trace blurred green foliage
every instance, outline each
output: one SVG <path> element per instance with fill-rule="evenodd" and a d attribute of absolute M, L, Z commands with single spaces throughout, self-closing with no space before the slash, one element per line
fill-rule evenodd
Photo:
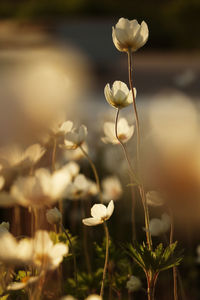
<path fill-rule="evenodd" d="M 136 18 L 141 22 L 144 18 L 149 26 L 150 31 L 151 47 L 167 49 L 181 48 L 188 49 L 200 49 L 200 39 L 197 33 L 200 26 L 200 0 L 165 0 L 161 1 L 157 0 L 136 0 L 132 1 L 128 0 L 103 0 L 99 1 L 89 0 L 43 0 L 37 1 L 33 0 L 27 1 L 2 0 L 0 3 L 0 18 L 12 18 L 20 20 L 30 20 L 55 21 L 67 18 L 80 17 L 108 17 L 114 19 L 113 24 L 119 17 L 123 16 L 131 19 Z"/>

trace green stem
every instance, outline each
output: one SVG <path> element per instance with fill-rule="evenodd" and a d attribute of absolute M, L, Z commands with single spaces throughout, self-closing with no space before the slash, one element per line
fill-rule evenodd
<path fill-rule="evenodd" d="M 106 247 L 105 260 L 103 272 L 102 285 L 101 283 L 100 297 L 102 297 L 103 299 L 104 289 L 105 281 L 107 268 L 108 264 L 109 250 L 109 233 L 108 228 L 106 222 L 103 223 L 105 232 L 106 240 Z"/>
<path fill-rule="evenodd" d="M 137 109 L 136 102 L 133 85 L 132 76 L 132 53 L 130 48 L 128 52 L 128 65 L 129 83 L 132 94 L 133 100 L 133 106 L 135 117 L 136 122 L 137 140 L 137 168 L 140 175 L 140 130 L 139 119 Z M 140 184 L 139 186 L 139 190 L 142 201 L 144 211 L 145 219 L 145 224 L 147 243 L 150 250 L 152 249 L 152 243 L 151 234 L 149 228 L 149 215 L 148 208 L 146 200 L 146 196 L 143 184 Z"/>
<path fill-rule="evenodd" d="M 101 190 L 100 181 L 98 173 L 95 165 L 91 159 L 88 154 L 83 148 L 84 147 L 80 146 L 79 147 L 84 155 L 87 159 L 93 171 L 95 178 L 96 182 L 99 195 L 100 199 L 100 202 L 103 203 L 102 191 Z"/>
<path fill-rule="evenodd" d="M 69 234 L 68 234 L 63 225 L 62 223 L 62 227 L 63 231 L 65 234 L 69 243 L 71 250 L 73 258 L 74 268 L 74 279 L 76 284 L 76 288 L 78 286 L 77 273 L 77 268 L 76 257 L 73 247 Z"/>
<path fill-rule="evenodd" d="M 178 300 L 177 284 L 177 269 L 174 265 L 173 270 L 173 283 L 174 287 L 173 288 L 174 296 L 174 300 Z M 170 231 L 170 246 L 173 242 L 174 230 L 174 219 L 173 214 L 171 208 L 170 211 L 171 224 Z"/>
<path fill-rule="evenodd" d="M 118 124 L 119 114 L 120 110 L 118 108 L 117 111 L 115 121 L 115 133 L 116 137 L 120 144 L 123 150 L 125 158 L 127 162 L 129 168 L 130 174 L 129 173 L 130 179 L 130 181 L 132 181 L 132 176 L 134 181 L 135 180 L 137 182 L 136 176 L 135 176 L 133 168 L 131 164 L 131 163 L 127 149 L 125 145 L 120 139 L 118 135 Z M 131 186 L 131 190 L 132 206 L 132 215 L 131 213 L 132 221 L 132 229 L 133 241 L 136 240 L 135 220 L 135 202 L 133 186 Z"/>

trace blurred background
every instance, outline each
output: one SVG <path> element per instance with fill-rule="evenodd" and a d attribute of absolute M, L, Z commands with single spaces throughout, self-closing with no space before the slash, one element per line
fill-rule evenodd
<path fill-rule="evenodd" d="M 200 143 L 199 136 L 200 104 L 199 100 L 200 90 L 199 80 L 200 76 L 200 0 L 136 0 L 132 1 L 126 0 L 31 0 L 0 0 L 0 146 L 15 143 L 27 146 L 35 142 L 45 143 L 47 131 L 56 120 L 70 119 L 78 124 L 85 123 L 89 129 L 88 141 L 92 157 L 97 163 L 101 175 L 117 174 L 125 186 L 128 179 L 123 177 L 124 168 L 120 154 L 111 146 L 104 149 L 100 139 L 103 135 L 103 121 L 114 121 L 115 111 L 106 104 L 103 91 L 106 84 L 120 79 L 128 84 L 127 55 L 117 51 L 112 41 L 112 28 L 120 18 L 137 19 L 140 24 L 144 19 L 149 26 L 149 39 L 146 45 L 133 55 L 134 84 L 137 89 L 137 101 L 143 132 L 144 171 L 147 190 L 159 188 L 166 191 L 177 218 L 176 237 L 181 240 L 182 246 L 186 248 L 186 259 L 182 268 L 182 274 L 187 273 L 188 277 L 183 279 L 183 299 L 199 299 L 198 280 L 200 271 L 196 263 L 196 247 L 200 240 L 199 228 L 200 206 Z M 130 123 L 134 123 L 130 110 L 125 109 L 121 114 L 127 117 Z M 142 228 L 143 220 L 140 214 L 136 218 L 136 224 Z M 112 235 L 124 239 L 123 229 L 120 235 L 113 230 Z M 124 226 L 130 227 L 130 222 L 125 214 Z M 134 158 L 135 150 L 130 143 L 129 148 Z M 161 285 L 165 286 L 165 280 L 161 281 Z M 119 211 L 115 218 L 120 218 Z M 190 292 L 186 289 L 190 286 Z"/>

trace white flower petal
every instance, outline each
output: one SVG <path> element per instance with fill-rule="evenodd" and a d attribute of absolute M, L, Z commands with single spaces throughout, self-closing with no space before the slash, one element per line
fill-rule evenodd
<path fill-rule="evenodd" d="M 107 216 L 107 209 L 105 205 L 101 204 L 95 204 L 91 209 L 91 213 L 92 217 L 99 219 L 104 218 Z"/>
<path fill-rule="evenodd" d="M 114 204 L 113 200 L 111 200 L 108 205 L 107 210 L 107 218 L 110 218 L 113 213 L 114 209 Z"/>
<path fill-rule="evenodd" d="M 82 220 L 83 224 L 89 226 L 95 226 L 100 224 L 103 223 L 103 220 L 99 219 L 100 218 L 96 218 L 90 217 L 92 218 L 86 218 Z"/>

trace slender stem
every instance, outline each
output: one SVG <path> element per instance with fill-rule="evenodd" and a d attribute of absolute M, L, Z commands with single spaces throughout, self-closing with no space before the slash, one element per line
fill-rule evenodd
<path fill-rule="evenodd" d="M 52 172 L 56 171 L 55 170 L 55 166 L 56 156 L 57 143 L 57 139 L 55 136 L 53 142 L 52 158 Z"/>
<path fill-rule="evenodd" d="M 78 286 L 77 273 L 77 268 L 76 257 L 72 243 L 69 235 L 65 229 L 62 223 L 61 227 L 62 226 L 63 231 L 65 234 L 68 240 L 71 250 L 73 258 L 74 268 L 74 279 L 76 284 L 76 288 Z"/>
<path fill-rule="evenodd" d="M 173 288 L 174 296 L 174 300 L 178 300 L 177 282 L 177 269 L 174 265 L 173 270 L 173 283 L 174 287 Z M 173 214 L 171 209 L 169 209 L 170 211 L 171 224 L 170 233 L 170 246 L 173 242 L 174 230 L 174 219 Z"/>
<path fill-rule="evenodd" d="M 109 233 L 108 228 L 106 222 L 103 223 L 105 232 L 106 240 L 106 247 L 105 260 L 103 272 L 102 285 L 101 283 L 100 297 L 102 297 L 103 299 L 104 287 L 106 274 L 108 262 L 109 252 Z"/>
<path fill-rule="evenodd" d="M 130 174 L 129 173 L 130 179 L 131 182 L 132 180 L 132 176 L 136 181 L 136 176 L 135 176 L 133 168 L 131 164 L 131 163 L 127 149 L 125 145 L 120 139 L 118 135 L 118 124 L 119 114 L 120 110 L 118 108 L 117 111 L 115 121 L 115 134 L 117 139 L 122 147 L 124 154 L 125 157 L 129 168 Z M 135 221 L 135 200 L 133 186 L 131 186 L 132 205 L 132 215 L 131 213 L 132 221 L 132 228 L 133 242 L 136 238 Z"/>
<path fill-rule="evenodd" d="M 95 178 L 96 182 L 99 195 L 100 199 L 100 202 L 103 203 L 102 191 L 101 190 L 100 181 L 98 173 L 95 165 L 91 159 L 88 154 L 81 145 L 80 147 L 79 145 L 79 147 L 84 155 L 87 159 L 93 171 Z"/>
<path fill-rule="evenodd" d="M 128 54 L 128 64 L 129 82 L 130 88 L 132 93 L 133 101 L 133 107 L 135 115 L 136 124 L 137 136 L 137 157 L 138 167 L 139 169 L 140 146 L 140 130 L 139 119 L 137 109 L 135 96 L 134 91 L 132 77 L 132 54 L 131 49 L 127 52 Z"/>
<path fill-rule="evenodd" d="M 136 102 L 133 85 L 132 76 L 132 53 L 130 48 L 128 52 L 128 65 L 129 83 L 132 94 L 133 100 L 133 106 L 135 117 L 136 122 L 137 138 L 137 168 L 140 175 L 140 130 L 139 119 L 137 109 Z M 139 190 L 143 205 L 145 218 L 145 225 L 147 241 L 148 246 L 151 251 L 152 248 L 152 243 L 151 234 L 149 228 L 149 215 L 148 208 L 146 200 L 146 196 L 143 184 L 141 184 L 137 187 L 139 187 Z"/>

